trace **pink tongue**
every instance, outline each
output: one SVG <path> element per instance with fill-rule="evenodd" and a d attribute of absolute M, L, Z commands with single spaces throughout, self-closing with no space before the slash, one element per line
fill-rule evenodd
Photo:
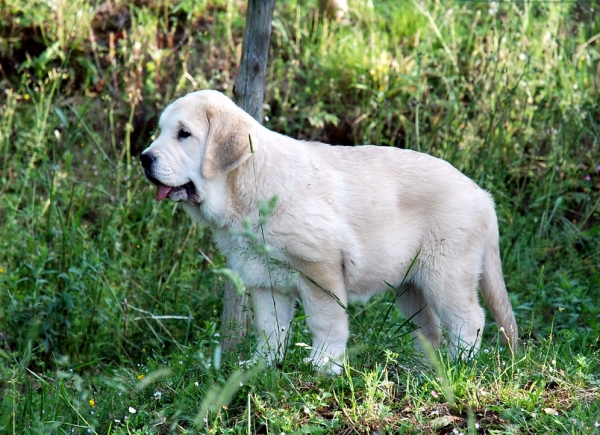
<path fill-rule="evenodd" d="M 156 194 L 155 199 L 158 201 L 164 200 L 172 189 L 171 187 L 163 185 L 159 185 Z"/>

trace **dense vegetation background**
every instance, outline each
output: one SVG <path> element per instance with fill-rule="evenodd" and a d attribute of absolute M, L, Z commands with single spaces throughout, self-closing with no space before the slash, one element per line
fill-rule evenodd
<path fill-rule="evenodd" d="M 350 0 L 350 13 L 340 24 L 320 19 L 316 0 L 292 0 L 276 4 L 268 75 L 265 126 L 291 136 L 337 144 L 376 144 L 417 149 L 446 159 L 491 192 L 497 201 L 505 275 L 524 343 L 514 361 L 498 341 L 495 325 L 487 325 L 482 352 L 471 363 L 449 362 L 443 349 L 430 367 L 413 353 L 407 334 L 411 327 L 393 310 L 380 314 L 394 299 L 387 295 L 351 309 L 353 317 L 350 364 L 340 378 L 324 377 L 302 362 L 309 339 L 300 311 L 290 349 L 280 367 L 247 369 L 238 364 L 252 355 L 250 339 L 234 354 L 220 352 L 218 326 L 224 278 L 212 271 L 224 264 L 204 228 L 193 226 L 177 204 L 155 203 L 151 186 L 143 179 L 136 157 L 150 143 L 161 109 L 176 97 L 194 89 L 213 88 L 230 94 L 239 60 L 246 4 L 240 0 L 155 0 L 91 2 L 84 0 L 3 0 L 0 7 L 0 433 L 373 433 L 597 433 L 600 429 L 599 373 L 600 297 L 600 114 L 598 107 L 600 77 L 599 3 Z M 198 245 L 211 260 L 211 265 L 197 250 Z"/>

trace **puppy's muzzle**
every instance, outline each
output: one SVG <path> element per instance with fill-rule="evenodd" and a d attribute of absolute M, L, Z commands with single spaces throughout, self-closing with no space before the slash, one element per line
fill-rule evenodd
<path fill-rule="evenodd" d="M 144 169 L 147 171 L 149 171 L 153 162 L 156 160 L 156 156 L 152 153 L 150 152 L 145 152 L 140 155 L 140 160 Z"/>
<path fill-rule="evenodd" d="M 156 178 L 152 176 L 152 165 L 156 158 L 154 154 L 150 152 L 144 152 L 139 157 L 143 168 L 145 176 L 154 184 L 158 186 L 162 184 Z"/>
<path fill-rule="evenodd" d="M 152 165 L 156 159 L 156 157 L 153 153 L 149 152 L 145 152 L 140 155 L 140 160 L 146 176 L 155 184 L 161 184 L 155 178 L 151 176 L 152 170 L 151 172 Z"/>
<path fill-rule="evenodd" d="M 140 159 L 146 178 L 151 182 L 158 187 L 157 193 L 155 197 L 158 201 L 164 200 L 167 196 L 175 200 L 182 200 L 194 203 L 200 203 L 201 199 L 192 181 L 189 182 L 180 186 L 167 186 L 152 175 L 153 173 L 152 168 L 154 161 L 158 158 L 151 152 L 145 152 L 140 155 Z"/>

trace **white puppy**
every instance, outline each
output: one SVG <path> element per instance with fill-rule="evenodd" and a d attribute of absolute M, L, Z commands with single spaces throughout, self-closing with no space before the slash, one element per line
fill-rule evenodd
<path fill-rule="evenodd" d="M 317 366 L 340 361 L 344 354 L 349 333 L 346 303 L 356 300 L 363 301 L 394 286 L 404 291 L 397 305 L 419 327 L 415 332 L 437 349 L 443 329 L 449 334 L 449 350 L 453 356 L 464 355 L 463 351 L 478 351 L 484 324 L 484 312 L 478 301 L 477 286 L 513 349 L 517 338 L 517 326 L 504 283 L 499 252 L 497 220 L 491 196 L 445 161 L 421 153 L 389 147 L 369 146 L 343 147 L 296 140 L 266 129 L 221 93 L 207 90 L 191 93 L 169 105 L 160 118 L 161 135 L 140 155 L 146 176 L 157 186 L 156 199 L 182 201 L 191 218 L 211 228 L 218 247 L 228 258 L 228 263 L 244 279 L 252 298 L 255 327 L 259 337 L 259 349 L 273 359 L 283 350 L 296 299 L 301 298 L 313 338 L 311 358 Z M 265 224 L 259 215 L 259 201 L 277 197 L 277 205 Z M 244 222 L 259 242 L 270 247 L 268 257 L 254 247 L 253 237 L 243 234 Z M 339 373 L 339 366 L 330 367 Z"/>

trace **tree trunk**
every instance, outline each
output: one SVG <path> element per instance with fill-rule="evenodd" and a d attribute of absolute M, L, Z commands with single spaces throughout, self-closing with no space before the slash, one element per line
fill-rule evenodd
<path fill-rule="evenodd" d="M 239 72 L 234 85 L 234 94 L 237 104 L 262 124 L 262 118 L 268 53 L 271 31 L 271 24 L 275 0 L 249 0 L 244 34 Z"/>
<path fill-rule="evenodd" d="M 234 87 L 234 96 L 237 104 L 258 121 L 262 125 L 265 87 L 265 81 L 273 11 L 276 0 L 248 0 L 248 6 L 246 18 L 246 25 L 243 38 L 240 66 Z M 221 321 L 222 346 L 224 350 L 235 348 L 242 338 L 247 334 L 251 323 L 249 301 L 247 293 L 240 295 L 236 292 L 231 283 L 227 281 L 224 297 L 224 304 Z"/>
<path fill-rule="evenodd" d="M 224 293 L 224 303 L 222 312 L 220 333 L 221 337 L 221 345 L 224 350 L 230 350 L 235 349 L 242 339 L 246 336 L 251 325 L 250 303 L 247 292 L 241 295 L 237 293 L 232 284 L 231 281 L 227 280 Z"/>

